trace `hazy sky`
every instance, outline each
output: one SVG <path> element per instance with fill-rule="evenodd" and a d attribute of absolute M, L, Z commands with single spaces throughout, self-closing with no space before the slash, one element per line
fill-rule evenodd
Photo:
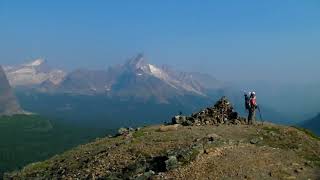
<path fill-rule="evenodd" d="M 208 72 L 223 80 L 237 80 L 296 81 L 320 81 L 320 0 L 314 0 L 200 0 L 88 0 L 84 1 L 76 0 L 0 0 L 0 64 L 17 64 L 40 57 L 46 58 L 51 65 L 71 69 L 82 67 L 97 68 L 101 69 L 113 64 L 121 63 L 139 52 L 143 52 L 152 64 L 168 64 L 181 70 Z"/>

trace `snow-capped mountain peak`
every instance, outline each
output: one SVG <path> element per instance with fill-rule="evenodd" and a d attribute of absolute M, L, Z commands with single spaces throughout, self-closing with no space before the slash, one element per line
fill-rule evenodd
<path fill-rule="evenodd" d="M 203 89 L 200 85 L 196 83 L 192 83 L 192 78 L 188 78 L 184 75 L 183 79 L 182 77 L 181 79 L 181 73 L 173 71 L 172 72 L 165 68 L 158 67 L 155 65 L 147 63 L 146 59 L 144 58 L 143 54 L 138 54 L 137 56 L 128 61 L 127 62 L 124 67 L 126 67 L 125 69 L 130 71 L 128 72 L 132 72 L 137 76 L 141 76 L 145 75 L 152 76 L 158 79 L 167 84 L 175 89 L 194 93 L 201 95 L 205 95 L 206 94 L 201 91 Z"/>

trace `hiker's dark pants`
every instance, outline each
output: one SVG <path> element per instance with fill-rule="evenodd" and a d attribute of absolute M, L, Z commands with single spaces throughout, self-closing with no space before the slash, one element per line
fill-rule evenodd
<path fill-rule="evenodd" d="M 249 109 L 248 112 L 249 110 L 248 117 L 248 124 L 254 124 L 255 122 L 255 109 Z"/>

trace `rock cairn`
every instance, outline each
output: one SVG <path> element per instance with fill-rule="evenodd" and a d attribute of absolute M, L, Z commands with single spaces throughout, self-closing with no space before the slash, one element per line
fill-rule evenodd
<path fill-rule="evenodd" d="M 234 111 L 232 104 L 230 103 L 226 97 L 222 97 L 213 107 L 209 107 L 197 113 L 194 113 L 190 116 L 183 116 L 179 115 L 172 118 L 172 124 L 180 124 L 186 126 L 198 126 L 208 125 L 229 124 L 244 124 L 246 123 L 246 119 L 241 117 L 239 117 L 238 113 Z"/>

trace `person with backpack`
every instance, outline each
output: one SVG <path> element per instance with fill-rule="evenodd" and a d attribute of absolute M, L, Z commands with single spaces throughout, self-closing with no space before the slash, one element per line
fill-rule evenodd
<path fill-rule="evenodd" d="M 248 116 L 248 122 L 249 126 L 251 123 L 251 125 L 255 123 L 255 118 L 256 110 L 258 107 L 256 99 L 256 93 L 254 92 L 253 91 L 250 95 L 249 103 Z"/>

